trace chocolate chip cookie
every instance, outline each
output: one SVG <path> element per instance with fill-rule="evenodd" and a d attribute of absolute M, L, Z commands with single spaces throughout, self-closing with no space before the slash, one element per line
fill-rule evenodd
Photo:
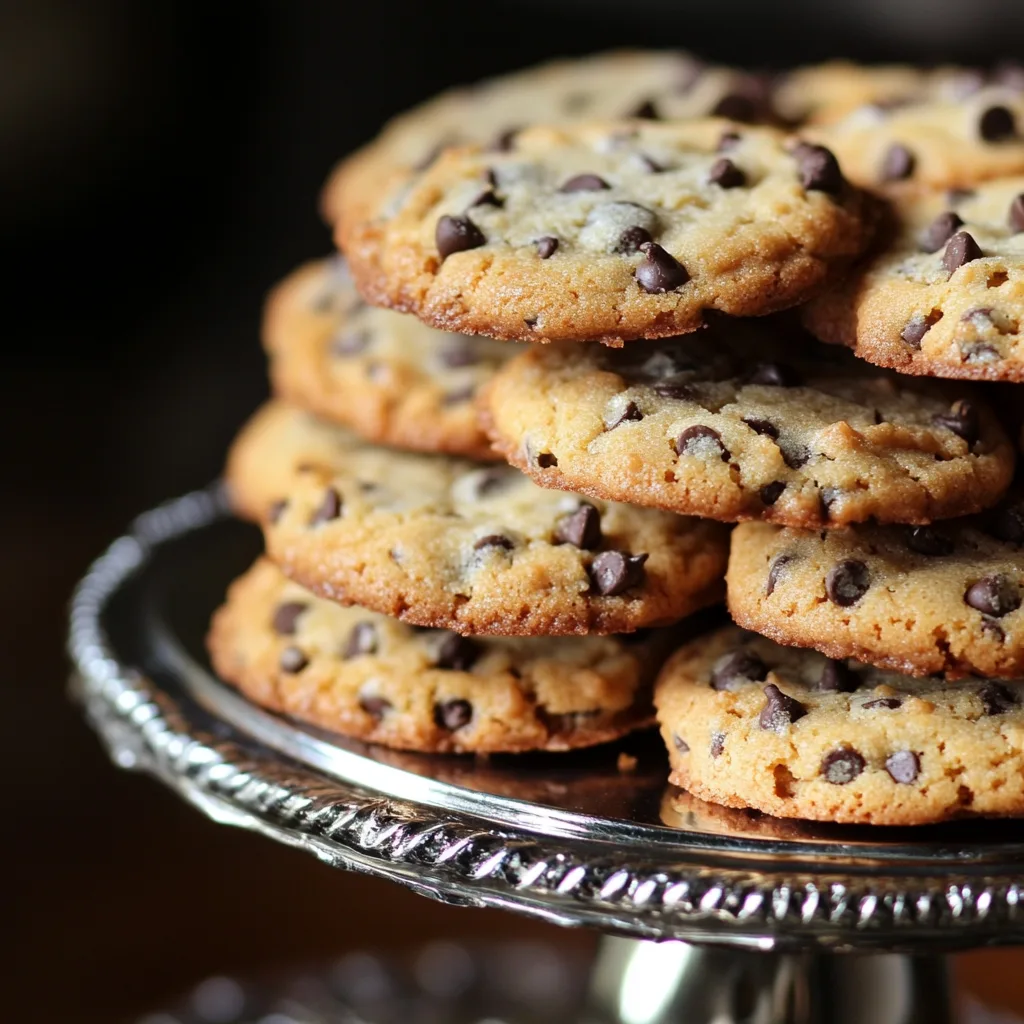
<path fill-rule="evenodd" d="M 847 345 L 865 360 L 911 374 L 998 381 L 1024 381 L 1024 334 L 1020 333 L 1024 310 L 1024 175 L 979 185 L 967 191 L 934 193 L 900 200 L 895 207 L 900 221 L 891 242 L 843 281 L 806 307 L 805 321 L 822 340 Z"/>
<path fill-rule="evenodd" d="M 1002 682 L 973 679 L 954 684 L 887 673 L 853 662 L 831 661 L 818 653 L 780 646 L 732 626 L 682 647 L 664 668 L 657 683 L 655 702 L 672 769 L 671 781 L 701 798 L 734 807 L 751 807 L 779 817 L 884 825 L 926 824 L 961 817 L 1024 814 L 1024 681 Z"/>
<path fill-rule="evenodd" d="M 1024 173 L 1024 92 L 1010 84 L 982 84 L 967 96 L 933 94 L 898 105 L 870 105 L 859 107 L 834 124 L 806 130 L 807 136 L 832 149 L 850 180 L 864 188 L 881 188 L 891 193 L 935 189 L 966 188 L 990 179 Z"/>
<path fill-rule="evenodd" d="M 514 347 L 482 338 L 472 338 L 435 331 L 415 319 L 366 305 L 357 293 L 341 258 L 308 263 L 284 280 L 269 296 L 264 324 L 264 342 L 270 361 L 270 375 L 275 393 L 283 399 L 351 429 L 367 440 L 412 450 L 450 453 L 484 459 L 495 457 L 477 424 L 472 402 L 477 390 L 514 352 Z"/>
<path fill-rule="evenodd" d="M 697 329 L 709 309 L 749 317 L 800 303 L 869 243 L 875 205 L 847 183 L 833 155 L 823 147 L 799 142 L 771 128 L 744 126 L 717 118 L 682 122 L 617 121 L 525 129 L 500 152 L 480 145 L 446 150 L 426 171 L 385 189 L 371 217 L 341 227 L 337 236 L 361 293 L 372 303 L 413 313 L 436 328 L 515 340 L 598 340 L 613 344 L 641 337 L 660 337 Z"/>
<path fill-rule="evenodd" d="M 878 666 L 913 675 L 944 674 L 954 679 L 969 674 L 989 676 L 1024 676 L 1024 501 L 1019 494 L 981 515 L 927 526 L 909 527 L 864 525 L 820 533 L 749 522 L 733 531 L 728 579 L 729 608 L 738 624 L 764 634 L 781 643 L 814 648 L 833 657 L 854 657 Z"/>
<path fill-rule="evenodd" d="M 281 404 L 271 404 L 258 413 L 236 442 L 229 462 L 228 481 L 238 509 L 263 519 L 268 552 L 287 575 L 322 596 L 363 606 L 420 625 L 473 633 L 519 635 L 627 632 L 676 620 L 719 598 L 727 553 L 727 531 L 718 524 L 545 490 L 508 466 L 483 466 L 450 457 L 405 454 L 365 445 L 350 434 Z"/>
<path fill-rule="evenodd" d="M 909 379 L 872 368 L 841 351 L 817 344 L 789 322 L 721 320 L 706 331 L 660 342 L 634 342 L 621 350 L 568 344 L 532 347 L 504 367 L 481 393 L 482 416 L 499 451 L 542 485 L 727 521 L 762 519 L 798 526 L 831 527 L 872 519 L 882 522 L 921 522 L 973 512 L 996 502 L 1010 483 L 1014 459 L 1013 447 L 987 408 L 961 387 Z"/>
<path fill-rule="evenodd" d="M 431 752 L 563 750 L 605 742 L 653 722 L 650 689 L 665 638 L 654 632 L 637 639 L 628 637 L 498 638 L 470 639 L 448 631 L 418 629 L 382 615 L 320 599 L 289 580 L 270 561 L 262 559 L 230 587 L 226 602 L 213 618 L 208 644 L 215 670 L 258 704 L 335 732 L 395 748 Z"/>
<path fill-rule="evenodd" d="M 538 123 L 560 124 L 603 118 L 678 119 L 716 115 L 750 123 L 773 120 L 770 77 L 706 63 L 678 51 L 622 51 L 552 62 L 445 92 L 389 121 L 375 140 L 339 164 L 325 187 L 320 203 L 325 217 L 331 224 L 350 218 L 366 196 L 388 175 L 427 167 L 445 146 L 475 142 L 501 150 L 523 126 Z"/>

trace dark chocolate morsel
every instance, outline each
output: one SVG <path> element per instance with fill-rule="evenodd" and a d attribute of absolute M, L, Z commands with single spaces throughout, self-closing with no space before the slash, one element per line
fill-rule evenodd
<path fill-rule="evenodd" d="M 634 555 L 619 551 L 606 551 L 596 556 L 589 568 L 589 576 L 598 594 L 602 596 L 615 596 L 643 584 L 646 578 L 646 572 L 644 565 L 648 558 L 647 554 Z"/>
<path fill-rule="evenodd" d="M 468 218 L 445 215 L 438 220 L 435 232 L 435 242 L 442 260 L 456 253 L 480 247 L 487 242 L 480 229 Z"/>
<path fill-rule="evenodd" d="M 639 247 L 645 258 L 635 269 L 634 275 L 641 289 L 650 294 L 660 294 L 679 288 L 689 280 L 689 275 L 685 268 L 670 254 L 660 246 L 653 242 L 646 242 Z"/>
<path fill-rule="evenodd" d="M 845 559 L 834 565 L 825 578 L 826 593 L 830 601 L 842 607 L 848 607 L 857 603 L 870 587 L 870 573 L 864 562 L 851 559 Z"/>
<path fill-rule="evenodd" d="M 328 522 L 339 517 L 342 510 L 342 501 L 339 493 L 334 487 L 328 487 L 320 504 L 314 512 L 308 523 L 312 526 Z"/>
<path fill-rule="evenodd" d="M 298 618 L 307 610 L 308 604 L 301 602 L 285 602 L 277 605 L 272 618 L 272 626 L 277 635 L 294 635 L 296 631 Z"/>
<path fill-rule="evenodd" d="M 917 754 L 911 751 L 905 750 L 892 753 L 887 758 L 885 764 L 886 770 L 895 783 L 910 784 L 916 780 L 920 771 L 920 762 Z"/>
<path fill-rule="evenodd" d="M 862 773 L 867 764 L 864 759 L 855 749 L 848 747 L 840 747 L 826 754 L 822 761 L 820 772 L 828 782 L 837 785 L 844 785 L 851 782 Z"/>
<path fill-rule="evenodd" d="M 473 713 L 472 705 L 464 699 L 454 699 L 434 704 L 434 721 L 438 727 L 453 732 L 465 726 L 471 722 Z"/>
<path fill-rule="evenodd" d="M 279 660 L 279 665 L 281 670 L 290 674 L 294 674 L 299 672 L 308 665 L 308 659 L 304 652 L 299 648 L 295 646 L 288 646 L 281 653 Z"/>
<path fill-rule="evenodd" d="M 350 632 L 342 653 L 342 658 L 346 660 L 365 655 L 376 653 L 378 648 L 378 638 L 376 626 L 372 622 L 364 621 L 356 624 Z"/>
<path fill-rule="evenodd" d="M 599 546 L 602 539 L 601 520 L 600 513 L 593 505 L 584 502 L 572 513 L 560 519 L 556 526 L 555 535 L 556 542 L 569 544 L 582 549 L 593 549 Z"/>
<path fill-rule="evenodd" d="M 737 650 L 721 657 L 714 664 L 711 674 L 711 688 L 717 690 L 737 690 L 747 683 L 757 681 L 763 681 L 767 676 L 769 669 L 762 659 L 752 652 L 744 650 Z"/>
<path fill-rule="evenodd" d="M 772 683 L 765 686 L 764 691 L 766 702 L 759 715 L 759 725 L 762 730 L 781 732 L 788 726 L 806 715 L 806 708 L 800 702 L 781 691 L 776 684 Z"/>

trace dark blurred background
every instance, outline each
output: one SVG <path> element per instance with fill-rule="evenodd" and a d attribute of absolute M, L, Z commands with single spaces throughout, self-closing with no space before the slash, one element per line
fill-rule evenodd
<path fill-rule="evenodd" d="M 8 0 L 0 4 L 0 234 L 9 293 L 0 413 L 5 450 L 0 527 L 0 613 L 4 658 L 0 745 L 6 856 L 0 908 L 6 936 L 0 1018 L 13 1021 L 105 1022 L 127 1019 L 213 972 L 247 972 L 361 945 L 394 949 L 434 936 L 542 935 L 586 946 L 592 936 L 563 934 L 508 915 L 444 908 L 379 882 L 331 871 L 307 856 L 208 822 L 150 781 L 112 769 L 64 696 L 63 613 L 75 578 L 136 511 L 213 478 L 235 428 L 266 392 L 257 329 L 264 290 L 300 261 L 329 250 L 329 239 L 315 212 L 318 188 L 334 160 L 371 136 L 385 117 L 439 89 L 553 56 L 624 45 L 680 46 L 717 60 L 773 67 L 836 56 L 870 59 L 992 61 L 1024 55 L 1024 6 L 1017 0 L 860 0 L 843 3 L 655 0 L 542 0 L 480 5 L 402 0 L 371 4 L 250 0 L 246 4 L 153 0 Z M 1004 952 L 964 960 L 970 982 L 998 1002 L 1024 1006 L 1023 958 Z"/>

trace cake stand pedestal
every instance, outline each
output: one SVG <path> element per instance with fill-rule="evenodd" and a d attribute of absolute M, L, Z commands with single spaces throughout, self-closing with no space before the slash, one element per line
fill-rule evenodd
<path fill-rule="evenodd" d="M 636 1024 L 945 1024 L 954 1020 L 944 958 L 948 951 L 1024 941 L 1024 824 L 986 821 L 915 829 L 845 827 L 780 820 L 705 804 L 667 785 L 665 756 L 655 736 L 634 736 L 616 745 L 571 754 L 476 758 L 407 754 L 345 740 L 261 710 L 212 676 L 201 642 L 212 610 L 260 549 L 256 530 L 231 519 L 216 485 L 146 513 L 94 564 L 75 591 L 70 632 L 74 693 L 117 764 L 151 773 L 212 818 L 306 850 L 330 865 L 381 876 L 453 905 L 502 907 L 562 925 L 596 927 L 606 932 L 580 1020 Z M 632 772 L 617 769 L 622 750 L 637 760 Z"/>

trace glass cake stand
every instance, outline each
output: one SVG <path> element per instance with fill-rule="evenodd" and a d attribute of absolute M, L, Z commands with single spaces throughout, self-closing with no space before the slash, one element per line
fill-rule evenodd
<path fill-rule="evenodd" d="M 944 956 L 949 951 L 1024 942 L 1024 823 L 984 821 L 917 829 L 850 827 L 782 820 L 705 804 L 666 784 L 667 764 L 657 736 L 642 735 L 587 752 L 473 758 L 407 754 L 342 739 L 264 711 L 212 676 L 202 642 L 211 612 L 260 549 L 258 531 L 229 517 L 221 488 L 217 484 L 146 513 L 96 561 L 75 591 L 69 645 L 75 668 L 73 691 L 117 764 L 150 772 L 212 818 L 308 851 L 330 865 L 384 877 L 448 904 L 505 908 L 566 926 L 591 926 L 606 932 L 578 1020 L 643 1024 L 945 1024 L 954 1020 Z M 619 770 L 622 751 L 637 761 L 632 771 Z"/>

